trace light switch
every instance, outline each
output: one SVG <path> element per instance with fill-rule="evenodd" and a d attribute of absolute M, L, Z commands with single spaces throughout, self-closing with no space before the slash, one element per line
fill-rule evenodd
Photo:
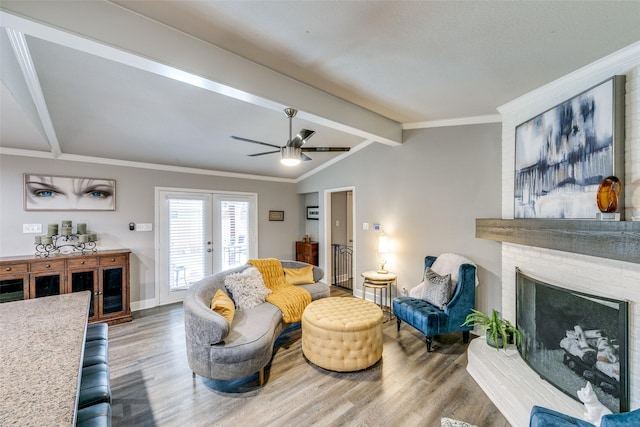
<path fill-rule="evenodd" d="M 368 230 L 369 228 L 369 223 L 365 223 L 367 222 L 363 223 L 363 230 Z"/>
<path fill-rule="evenodd" d="M 23 233 L 42 233 L 42 224 L 23 224 Z"/>
<path fill-rule="evenodd" d="M 152 224 L 150 223 L 138 223 L 134 226 L 136 226 L 136 231 L 152 231 Z"/>

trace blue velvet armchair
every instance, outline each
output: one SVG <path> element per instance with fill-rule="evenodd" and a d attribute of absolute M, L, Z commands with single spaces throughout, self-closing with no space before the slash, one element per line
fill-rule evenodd
<path fill-rule="evenodd" d="M 530 427 L 595 427 L 590 423 L 576 418 L 550 409 L 538 406 L 533 406 L 530 417 Z M 640 426 L 640 409 L 629 412 L 604 415 L 600 420 L 600 427 Z"/>
<path fill-rule="evenodd" d="M 432 340 L 433 336 L 459 331 L 463 333 L 463 343 L 469 343 L 469 331 L 474 328 L 470 326 L 461 326 L 467 316 L 475 306 L 476 269 L 475 265 L 465 263 L 459 265 L 458 278 L 458 283 L 453 296 L 447 305 L 442 310 L 426 301 L 408 296 L 395 297 L 393 301 L 393 312 L 397 320 L 397 328 L 398 332 L 403 321 L 421 332 L 426 338 L 427 351 L 431 352 Z M 438 257 L 427 256 L 424 263 L 425 269 L 433 265 Z"/>

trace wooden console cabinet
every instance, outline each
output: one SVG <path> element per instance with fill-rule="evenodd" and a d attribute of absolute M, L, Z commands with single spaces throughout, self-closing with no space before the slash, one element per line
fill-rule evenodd
<path fill-rule="evenodd" d="M 318 242 L 310 242 L 296 241 L 296 260 L 302 262 L 318 266 Z"/>
<path fill-rule="evenodd" d="M 130 250 L 110 250 L 86 254 L 55 255 L 48 258 L 28 257 L 16 257 L 0 258 L 0 303 L 89 290 L 93 295 L 90 306 L 89 323 L 104 322 L 111 324 L 131 321 L 130 302 Z"/>

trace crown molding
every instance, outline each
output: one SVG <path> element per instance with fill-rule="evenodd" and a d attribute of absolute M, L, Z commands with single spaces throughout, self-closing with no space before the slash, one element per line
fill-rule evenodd
<path fill-rule="evenodd" d="M 142 162 L 128 161 L 116 159 L 94 157 L 68 154 L 62 154 L 56 157 L 53 153 L 30 150 L 26 150 L 0 147 L 0 155 L 40 158 L 68 161 L 100 164 L 114 166 L 172 172 L 203 175 L 255 180 L 288 183 L 297 183 L 296 179 L 272 177 L 266 176 L 211 170 Z"/>

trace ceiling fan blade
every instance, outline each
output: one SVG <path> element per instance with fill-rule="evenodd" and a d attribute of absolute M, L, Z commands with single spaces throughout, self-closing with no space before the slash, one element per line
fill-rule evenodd
<path fill-rule="evenodd" d="M 350 151 L 350 147 L 303 147 L 302 146 L 301 151 L 306 152 L 346 152 Z"/>
<path fill-rule="evenodd" d="M 231 138 L 237 140 L 263 145 L 280 149 L 281 147 L 276 145 L 259 141 L 241 137 L 236 136 L 232 135 Z"/>
<path fill-rule="evenodd" d="M 308 156 L 303 153 L 300 154 L 300 159 L 303 161 L 311 161 L 312 159 Z"/>
<path fill-rule="evenodd" d="M 290 141 L 288 145 L 296 148 L 300 148 L 305 142 L 315 134 L 315 131 L 306 129 L 301 129 L 301 131 Z"/>
<path fill-rule="evenodd" d="M 263 153 L 250 154 L 247 156 L 254 157 L 259 156 L 276 153 L 280 153 L 282 151 L 278 150 L 277 151 L 261 152 Z"/>

